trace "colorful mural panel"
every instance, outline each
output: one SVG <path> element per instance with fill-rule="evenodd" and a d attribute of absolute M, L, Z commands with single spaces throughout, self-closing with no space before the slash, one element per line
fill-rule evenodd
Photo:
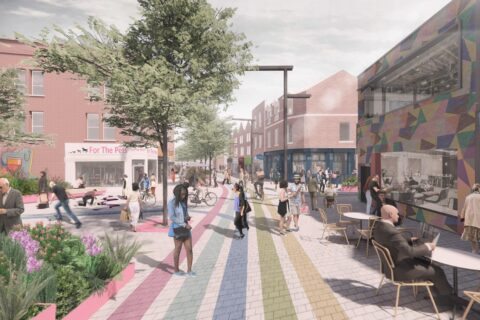
<path fill-rule="evenodd" d="M 23 149 L 19 150 L 9 149 L 1 150 L 1 157 L 0 166 L 5 170 L 11 173 L 15 173 L 25 177 L 29 176 L 31 172 L 32 158 L 33 153 L 31 149 Z"/>

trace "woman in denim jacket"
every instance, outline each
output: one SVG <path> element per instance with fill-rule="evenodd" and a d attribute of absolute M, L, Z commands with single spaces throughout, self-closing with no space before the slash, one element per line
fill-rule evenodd
<path fill-rule="evenodd" d="M 184 185 L 178 185 L 173 189 L 174 197 L 168 203 L 168 212 L 169 218 L 172 222 L 173 229 L 181 227 L 184 227 L 191 231 L 191 227 L 188 222 L 190 219 L 187 209 L 187 196 L 188 192 Z M 182 277 L 186 273 L 179 269 L 179 258 L 181 250 L 183 244 L 185 248 L 187 256 L 187 276 L 195 276 L 195 274 L 192 270 L 193 254 L 191 232 L 189 232 L 189 235 L 186 239 L 178 240 L 174 238 L 174 243 L 175 247 L 174 252 L 174 274 Z"/>

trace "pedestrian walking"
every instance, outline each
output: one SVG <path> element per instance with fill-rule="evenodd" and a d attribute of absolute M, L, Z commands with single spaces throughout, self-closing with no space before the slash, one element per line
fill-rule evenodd
<path fill-rule="evenodd" d="M 140 215 L 141 210 L 142 208 L 142 204 L 141 197 L 139 191 L 139 187 L 138 183 L 132 183 L 132 192 L 129 193 L 124 209 L 129 209 L 131 222 L 130 221 L 131 227 L 133 232 L 136 232 L 136 229 Z"/>
<path fill-rule="evenodd" d="M 239 175 L 239 182 L 240 186 L 243 186 L 241 187 L 245 186 L 244 181 L 244 169 L 242 168 L 240 168 Z"/>
<path fill-rule="evenodd" d="M 179 259 L 182 247 L 184 245 L 187 257 L 187 276 L 193 276 L 197 275 L 192 270 L 193 257 L 191 227 L 189 223 L 190 219 L 186 205 L 187 201 L 187 190 L 183 184 L 179 184 L 173 189 L 174 196 L 168 203 L 168 214 L 171 221 L 171 231 L 169 231 L 169 235 L 174 238 L 174 274 L 178 276 L 182 276 L 186 273 L 179 269 Z"/>
<path fill-rule="evenodd" d="M 249 229 L 248 218 L 249 206 L 246 194 L 244 191 L 244 187 L 243 186 L 239 186 L 239 191 L 240 193 L 243 197 L 244 202 L 243 200 L 244 205 L 243 207 L 242 224 L 242 228 L 246 228 L 248 232 Z"/>
<path fill-rule="evenodd" d="M 42 209 L 47 208 L 49 207 L 49 203 L 48 198 L 49 200 L 48 189 L 48 182 L 45 170 L 40 172 L 40 177 L 38 183 L 38 188 L 39 202 L 37 206 L 37 208 Z"/>
<path fill-rule="evenodd" d="M 374 208 L 370 211 L 374 210 L 381 205 L 381 202 L 378 196 L 378 193 L 381 189 L 378 180 L 379 180 L 379 176 L 378 175 L 374 175 L 371 180 L 369 186 L 370 194 L 372 198 L 372 208 L 374 205 Z"/>
<path fill-rule="evenodd" d="M 174 182 L 175 184 L 176 178 L 176 173 L 174 168 L 171 168 L 170 173 L 170 178 L 173 184 Z"/>
<path fill-rule="evenodd" d="M 243 191 L 244 190 L 240 188 L 241 186 L 237 183 L 235 183 L 233 188 L 234 194 L 234 207 L 235 215 L 234 224 L 238 231 L 240 235 L 240 239 L 244 238 L 243 229 L 243 218 L 245 206 L 245 196 Z"/>
<path fill-rule="evenodd" d="M 316 180 L 314 176 L 309 176 L 307 184 L 307 188 L 310 196 L 312 210 L 317 210 L 317 203 L 318 185 Z"/>
<path fill-rule="evenodd" d="M 366 181 L 363 187 L 363 190 L 365 194 L 366 198 L 366 214 L 371 214 L 372 202 L 372 198 L 370 190 L 370 184 L 373 177 L 374 176 L 369 176 Z"/>
<path fill-rule="evenodd" d="M 11 187 L 8 179 L 4 178 L 0 178 L 0 233 L 8 234 L 13 227 L 22 225 L 21 215 L 24 211 L 24 205 L 22 196 L 21 192 Z"/>
<path fill-rule="evenodd" d="M 128 176 L 125 174 L 124 174 L 121 181 L 122 185 L 122 198 L 125 199 L 127 198 L 127 180 Z"/>
<path fill-rule="evenodd" d="M 460 214 L 461 221 L 464 221 L 464 230 L 461 237 L 462 240 L 469 241 L 471 242 L 472 252 L 478 254 L 479 252 L 478 243 L 480 239 L 480 184 L 476 183 L 472 186 L 471 194 L 466 197 L 464 206 Z"/>
<path fill-rule="evenodd" d="M 213 170 L 212 178 L 214 183 L 214 188 L 217 188 L 218 186 L 217 179 L 217 175 L 216 170 Z"/>
<path fill-rule="evenodd" d="M 287 231 L 289 223 L 290 223 L 290 216 L 288 216 L 288 220 L 287 222 L 286 217 L 289 212 L 289 203 L 287 191 L 288 184 L 287 181 L 283 180 L 279 182 L 279 192 L 278 190 L 279 197 L 279 201 L 278 205 L 277 212 L 280 216 L 279 223 L 279 230 L 280 234 L 285 234 L 285 231 Z"/>
<path fill-rule="evenodd" d="M 67 215 L 74 221 L 76 228 L 80 228 L 82 224 L 79 220 L 77 216 L 73 213 L 69 206 L 69 197 L 64 187 L 59 185 L 52 181 L 50 181 L 49 185 L 52 191 L 58 200 L 58 202 L 55 206 L 56 214 L 55 216 L 57 221 L 60 222 L 62 221 L 62 215 L 59 208 L 63 207 Z"/>
<path fill-rule="evenodd" d="M 290 185 L 288 190 L 289 192 L 289 197 L 292 201 L 290 203 L 290 210 L 293 217 L 294 226 L 297 231 L 299 230 L 299 216 L 301 211 L 300 208 L 303 205 L 305 205 L 304 186 L 301 182 L 301 176 L 297 172 L 294 176 L 294 183 Z"/>
<path fill-rule="evenodd" d="M 155 174 L 152 173 L 150 177 L 150 190 L 153 196 L 154 194 L 154 197 L 156 193 L 157 181 Z"/>

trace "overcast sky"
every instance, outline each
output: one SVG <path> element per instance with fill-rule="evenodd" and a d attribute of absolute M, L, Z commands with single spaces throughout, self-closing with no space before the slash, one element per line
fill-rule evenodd
<path fill-rule="evenodd" d="M 244 33 L 254 45 L 253 52 L 256 64 L 267 65 L 282 64 L 294 66 L 294 70 L 289 73 L 289 93 L 295 93 L 307 89 L 342 69 L 356 76 L 372 64 L 385 53 L 448 3 L 448 0 L 261 0 L 207 0 L 215 7 L 233 7 L 237 8 L 232 27 L 235 31 Z M 56 24 L 64 28 L 73 26 L 75 22 L 84 24 L 90 14 L 96 16 L 125 31 L 133 19 L 139 15 L 136 0 L 0 0 L 0 37 L 12 37 L 15 31 L 34 37 L 44 27 Z M 236 117 L 250 118 L 251 110 L 262 101 L 271 102 L 283 94 L 283 76 L 281 72 L 250 72 L 242 79 L 242 85 L 235 93 L 237 101 L 228 108 L 227 114 Z"/>

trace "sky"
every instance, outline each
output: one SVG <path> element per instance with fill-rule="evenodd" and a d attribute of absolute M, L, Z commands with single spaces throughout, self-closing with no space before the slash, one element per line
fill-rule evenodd
<path fill-rule="evenodd" d="M 237 9 L 231 27 L 235 32 L 244 33 L 253 46 L 254 65 L 294 65 L 293 69 L 288 76 L 288 93 L 296 93 L 307 89 L 341 70 L 345 70 L 353 75 L 358 75 L 447 4 L 450 0 L 268 0 L 207 0 L 215 8 L 233 7 Z M 133 0 L 0 0 L 0 37 L 13 37 L 15 31 L 30 36 L 36 36 L 42 28 L 55 24 L 65 28 L 72 28 L 76 23 L 85 24 L 89 15 L 96 16 L 124 31 L 139 13 L 137 2 Z M 283 72 L 249 72 L 241 79 L 241 86 L 233 93 L 236 99 L 223 115 L 250 119 L 252 109 L 264 100 L 269 104 L 283 94 Z"/>

